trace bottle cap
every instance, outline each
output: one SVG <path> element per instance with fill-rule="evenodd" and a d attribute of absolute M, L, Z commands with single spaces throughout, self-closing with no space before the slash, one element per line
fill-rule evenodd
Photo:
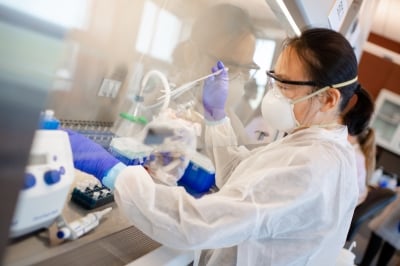
<path fill-rule="evenodd" d="M 60 229 L 57 233 L 57 237 L 60 239 L 68 239 L 70 237 L 71 233 L 71 231 L 66 227 L 64 227 Z"/>
<path fill-rule="evenodd" d="M 54 116 L 54 111 L 52 110 L 45 110 L 45 111 L 41 113 L 40 122 L 39 128 L 42 129 L 51 130 L 55 130 L 59 128 L 60 122 Z"/>

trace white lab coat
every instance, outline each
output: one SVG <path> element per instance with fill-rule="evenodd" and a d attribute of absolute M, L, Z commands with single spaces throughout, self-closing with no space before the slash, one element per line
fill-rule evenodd
<path fill-rule="evenodd" d="M 359 144 L 357 143 L 356 143 L 352 145 L 354 146 L 356 158 L 357 176 L 359 190 L 359 194 L 358 201 L 357 205 L 361 204 L 366 198 L 368 193 L 367 181 L 366 180 L 367 175 L 366 170 L 366 159 L 364 154 Z"/>
<path fill-rule="evenodd" d="M 347 127 L 341 127 L 331 130 L 312 128 L 302 130 L 266 146 L 250 151 L 234 146 L 233 135 L 228 118 L 225 123 L 207 127 L 207 143 L 219 144 L 212 156 L 216 163 L 217 183 L 220 187 L 220 191 L 197 199 L 187 194 L 182 187 L 168 187 L 154 183 L 145 170 L 139 166 L 127 167 L 119 176 L 116 182 L 115 198 L 118 205 L 136 227 L 155 240 L 165 245 L 180 249 L 198 249 L 194 265 L 334 265 L 340 251 L 344 244 L 358 196 L 354 151 L 347 140 Z"/>
<path fill-rule="evenodd" d="M 398 250 L 400 250 L 400 227 L 399 229 L 400 223 L 400 189 L 397 187 L 397 196 L 396 200 L 389 204 L 384 210 L 369 223 L 369 228 L 382 238 L 385 242 L 386 241 Z"/>

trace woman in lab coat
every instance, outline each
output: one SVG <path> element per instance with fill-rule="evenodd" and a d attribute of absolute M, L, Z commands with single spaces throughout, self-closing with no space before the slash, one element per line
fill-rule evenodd
<path fill-rule="evenodd" d="M 230 117 L 232 126 L 235 131 L 239 144 L 251 144 L 255 142 L 250 139 L 245 129 L 246 122 L 244 117 L 251 117 L 253 112 L 252 108 L 242 108 L 238 105 L 248 100 L 245 97 L 245 85 L 249 78 L 250 70 L 255 70 L 260 69 L 258 65 L 254 63 L 253 58 L 256 47 L 256 38 L 255 34 L 256 30 L 248 13 L 244 8 L 245 4 L 238 3 L 233 4 L 229 3 L 221 3 L 213 5 L 207 8 L 196 17 L 189 38 L 178 44 L 173 53 L 173 64 L 176 69 L 174 77 L 170 77 L 174 83 L 181 84 L 194 80 L 209 74 L 210 66 L 214 64 L 217 59 L 222 60 L 227 68 L 229 68 L 229 89 L 226 104 L 226 110 Z M 193 110 L 202 114 L 203 112 L 201 83 L 199 83 L 199 88 L 192 89 L 172 100 L 170 106 L 176 105 L 176 109 L 181 104 L 193 104 Z M 199 151 L 203 148 L 204 138 L 202 135 L 197 143 Z"/>
<path fill-rule="evenodd" d="M 287 136 L 265 146 L 250 151 L 237 145 L 234 132 L 224 111 L 228 88 L 228 74 L 224 69 L 223 63 L 219 62 L 213 69 L 221 73 L 205 82 L 203 95 L 204 115 L 207 121 L 206 134 L 210 157 L 216 168 L 216 181 L 219 191 L 199 198 L 192 197 L 182 187 L 161 185 L 141 166 L 125 166 L 95 145 L 75 133 L 70 136 L 76 167 L 98 177 L 103 183 L 115 188 L 115 198 L 119 207 L 137 228 L 158 242 L 174 248 L 196 250 L 194 265 L 335 265 L 339 253 L 344 244 L 358 196 L 358 191 L 354 150 L 347 139 L 348 133 L 358 134 L 367 126 L 373 110 L 373 104 L 368 94 L 357 82 L 357 61 L 351 46 L 343 36 L 336 32 L 326 29 L 311 29 L 303 32 L 301 36 L 290 39 L 286 42 L 274 70 L 267 73 L 269 77 L 269 90 L 263 99 L 262 114 L 270 126 L 288 132 Z"/>

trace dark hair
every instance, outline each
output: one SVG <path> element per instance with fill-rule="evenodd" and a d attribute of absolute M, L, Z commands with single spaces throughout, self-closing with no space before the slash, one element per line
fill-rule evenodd
<path fill-rule="evenodd" d="M 310 79 L 314 81 L 317 85 L 317 90 L 326 86 L 333 85 L 351 80 L 357 76 L 358 72 L 358 62 L 352 47 L 345 37 L 336 31 L 324 28 L 307 29 L 302 32 L 301 36 L 288 39 L 284 44 L 294 49 L 302 62 L 303 62 Z M 368 127 L 374 109 L 374 105 L 370 95 L 357 81 L 352 84 L 339 88 L 341 95 L 340 110 L 343 121 L 348 128 L 349 134 L 353 135 L 357 135 L 362 132 Z M 349 100 L 356 94 L 356 101 L 354 104 Z"/>

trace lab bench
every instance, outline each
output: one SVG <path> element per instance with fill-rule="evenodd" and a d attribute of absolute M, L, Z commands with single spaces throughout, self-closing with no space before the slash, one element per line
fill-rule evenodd
<path fill-rule="evenodd" d="M 57 244 L 51 244 L 48 237 L 49 231 L 44 229 L 15 239 L 10 239 L 9 243 L 6 250 L 3 264 L 4 266 L 45 265 L 148 265 L 157 265 L 159 259 L 163 258 L 165 265 L 175 260 L 181 260 L 178 265 L 187 265 L 193 258 L 192 253 L 173 250 L 163 246 L 148 237 L 130 223 L 119 210 L 115 202 L 109 203 L 101 207 L 91 210 L 87 210 L 77 205 L 71 201 L 69 196 L 63 210 L 63 216 L 66 221 L 70 222 L 80 218 L 91 212 L 101 210 L 108 207 L 112 207 L 112 211 L 102 218 L 99 225 L 91 231 L 77 239 L 67 241 Z M 71 188 L 71 192 L 77 181 L 93 177 L 76 170 L 75 182 Z"/>

